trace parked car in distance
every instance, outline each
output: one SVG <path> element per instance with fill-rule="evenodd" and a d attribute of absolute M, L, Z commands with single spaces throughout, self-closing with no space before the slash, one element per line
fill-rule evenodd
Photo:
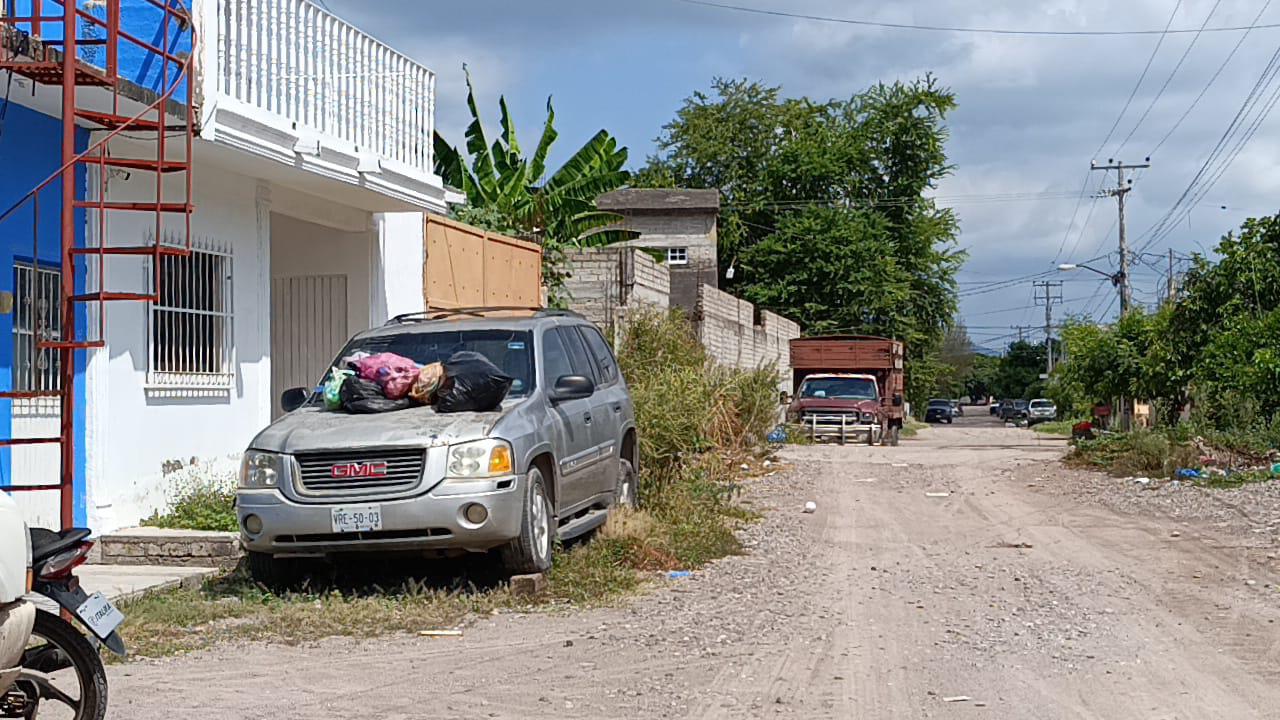
<path fill-rule="evenodd" d="M 451 313 L 433 312 L 395 318 L 384 326 L 356 334 L 336 357 L 343 358 L 357 351 L 395 353 L 423 364 L 445 360 L 460 350 L 480 353 L 515 380 L 499 410 L 442 414 L 430 405 L 366 416 L 326 410 L 314 389 L 288 390 L 281 402 L 288 413 L 259 433 L 245 452 L 236 502 L 241 537 L 252 576 L 268 585 L 292 585 L 300 573 L 299 559 L 336 557 L 350 554 L 404 552 L 432 557 L 497 550 L 505 567 L 516 574 L 548 570 L 556 540 L 573 538 L 603 524 L 611 507 L 635 504 L 638 446 L 632 400 L 613 353 L 599 330 L 575 313 L 538 309 L 499 316 L 480 309 Z"/>
<path fill-rule="evenodd" d="M 954 411 L 950 400 L 942 399 L 930 399 L 926 408 L 925 418 L 925 422 L 933 423 L 944 422 L 950 425 L 954 420 Z"/>
<path fill-rule="evenodd" d="M 1017 422 L 1027 417 L 1028 401 L 1019 399 L 1014 400 L 1006 400 L 1001 403 L 1000 416 L 1001 420 Z"/>
<path fill-rule="evenodd" d="M 1051 399 L 1032 399 L 1028 406 L 1027 416 L 1028 424 L 1032 425 L 1038 422 L 1054 421 L 1057 417 L 1057 409 L 1055 404 Z"/>
<path fill-rule="evenodd" d="M 1001 401 L 992 401 L 989 405 L 989 415 L 995 416 L 999 415 L 1001 406 Z"/>

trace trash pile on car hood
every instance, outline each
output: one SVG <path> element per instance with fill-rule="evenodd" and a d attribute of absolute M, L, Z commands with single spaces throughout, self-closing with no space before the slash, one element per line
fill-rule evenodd
<path fill-rule="evenodd" d="M 461 351 L 455 353 L 446 361 L 420 365 L 408 358 L 392 353 L 374 353 L 358 352 L 343 358 L 337 366 L 331 369 L 320 389 L 325 409 L 356 414 L 371 414 L 402 410 L 415 406 L 434 405 L 437 412 L 446 413 L 492 411 L 500 406 L 514 380 L 477 352 Z"/>

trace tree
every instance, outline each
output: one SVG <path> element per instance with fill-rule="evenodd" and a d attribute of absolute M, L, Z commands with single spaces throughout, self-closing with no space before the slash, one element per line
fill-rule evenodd
<path fill-rule="evenodd" d="M 1009 345 L 996 370 L 991 389 L 998 398 L 1027 399 L 1040 394 L 1041 383 L 1040 376 L 1044 371 L 1047 363 L 1047 355 L 1044 345 L 1017 340 Z"/>
<path fill-rule="evenodd" d="M 699 92 L 688 98 L 658 139 L 659 150 L 633 181 L 635 186 L 675 186 L 719 189 L 723 199 L 718 233 L 721 268 L 736 267 L 727 289 L 756 304 L 802 323 L 809 333 L 840 331 L 885 335 L 905 341 L 908 355 L 908 399 L 922 407 L 941 368 L 935 356 L 956 309 L 954 276 L 965 256 L 954 246 L 958 225 L 952 211 L 939 208 L 923 194 L 951 171 L 943 149 L 948 135 L 942 121 L 955 104 L 953 95 L 929 76 L 911 83 L 879 84 L 846 100 L 783 99 L 780 88 L 742 80 L 714 80 L 712 95 Z"/>
<path fill-rule="evenodd" d="M 968 371 L 962 380 L 965 394 L 974 401 L 1000 395 L 996 392 L 998 375 L 1001 365 L 1001 359 L 984 355 L 975 355 Z"/>
<path fill-rule="evenodd" d="M 611 228 L 621 220 L 621 216 L 596 209 L 597 197 L 626 185 L 631 175 L 623 169 L 629 155 L 605 129 L 597 132 L 557 170 L 547 175 L 546 160 L 558 136 L 554 126 L 555 116 L 550 97 L 547 102 L 547 115 L 539 141 L 531 157 L 524 158 L 504 96 L 499 98 L 501 134 L 490 145 L 481 122 L 470 76 L 467 72 L 467 104 L 473 119 L 464 135 L 470 162 L 438 133 L 434 137 L 437 170 L 446 184 L 463 192 L 469 204 L 455 213 L 458 218 L 497 232 L 509 233 L 541 243 L 543 250 L 543 276 L 554 305 L 564 304 L 563 284 L 567 274 L 563 257 L 568 248 L 603 245 L 632 238 L 634 234 Z"/>

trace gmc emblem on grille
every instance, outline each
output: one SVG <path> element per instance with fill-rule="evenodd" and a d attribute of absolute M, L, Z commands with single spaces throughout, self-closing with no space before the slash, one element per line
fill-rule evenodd
<path fill-rule="evenodd" d="M 330 475 L 334 478 L 386 477 L 388 471 L 388 464 L 384 462 L 372 462 L 368 463 L 348 463 L 336 464 L 331 467 Z"/>

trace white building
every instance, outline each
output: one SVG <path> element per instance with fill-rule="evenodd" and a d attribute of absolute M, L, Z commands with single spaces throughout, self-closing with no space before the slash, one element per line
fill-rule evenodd
<path fill-rule="evenodd" d="M 158 274 L 148 257 L 109 256 L 100 279 L 90 267 L 88 285 L 115 292 L 147 292 L 158 275 L 162 302 L 108 302 L 103 349 L 88 350 L 84 376 L 83 501 L 85 520 L 98 533 L 133 524 L 163 505 L 174 485 L 193 477 L 230 475 L 250 438 L 278 413 L 281 390 L 315 383 L 348 335 L 423 306 L 423 212 L 445 212 L 445 189 L 431 167 L 435 77 L 431 71 L 306 0 L 194 0 L 199 63 L 194 81 L 199 127 L 193 151 L 191 235 L 194 253 L 161 257 Z M 156 201 L 156 174 L 107 168 L 105 179 L 90 167 L 85 197 L 94 201 L 104 187 L 107 202 Z M 156 238 L 155 214 L 110 212 L 103 218 L 107 245 L 146 245 Z M 113 152 L 155 155 L 153 140 L 114 140 Z M 183 202 L 183 173 L 164 179 L 164 202 Z M 159 232 L 166 243 L 185 236 L 185 218 L 177 213 Z M 86 244 L 99 243 L 99 220 L 91 209 L 86 215 Z"/>

